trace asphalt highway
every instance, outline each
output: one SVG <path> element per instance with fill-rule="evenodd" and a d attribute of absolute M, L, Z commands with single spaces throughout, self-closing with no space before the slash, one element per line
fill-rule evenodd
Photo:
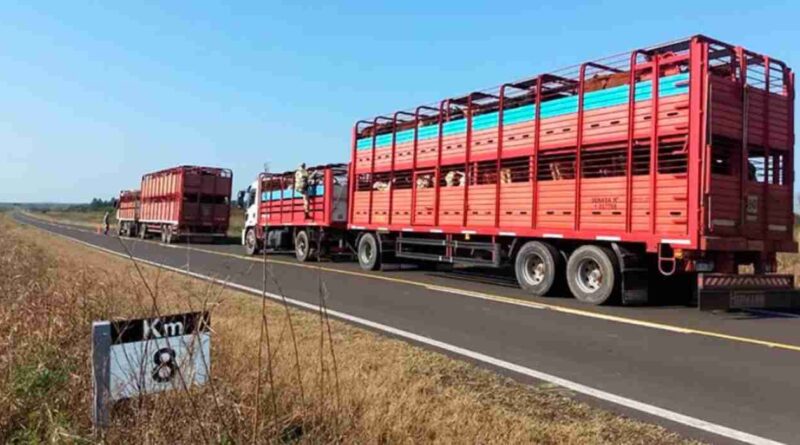
<path fill-rule="evenodd" d="M 283 293 L 293 304 L 310 309 L 319 303 L 319 280 L 324 281 L 329 293 L 327 305 L 335 317 L 486 366 L 523 381 L 543 380 L 563 386 L 579 398 L 626 415 L 661 424 L 688 436 L 716 443 L 800 443 L 800 315 L 768 312 L 710 313 L 679 305 L 631 308 L 621 307 L 587 307 L 567 298 L 532 298 L 516 288 L 509 275 L 459 269 L 449 272 L 422 271 L 412 267 L 391 267 L 383 272 L 365 273 L 351 262 L 296 263 L 291 255 L 268 256 L 279 285 L 268 283 L 267 293 Z M 158 243 L 99 235 L 90 230 L 38 220 L 16 213 L 16 220 L 111 252 L 124 253 L 127 249 L 135 258 L 178 270 L 222 280 L 243 290 L 258 294 L 262 286 L 262 270 L 256 259 L 244 257 L 241 245 L 189 245 L 165 246 Z"/>

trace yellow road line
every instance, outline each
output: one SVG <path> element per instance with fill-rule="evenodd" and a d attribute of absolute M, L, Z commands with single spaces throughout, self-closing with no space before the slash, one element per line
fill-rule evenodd
<path fill-rule="evenodd" d="M 417 281 L 364 272 L 346 270 L 322 266 L 320 263 L 306 264 L 272 258 L 267 258 L 267 262 L 295 267 L 310 269 L 377 280 L 426 288 L 426 289 L 497 302 L 538 309 L 551 310 L 556 312 L 596 319 L 662 330 L 678 333 L 696 335 L 785 350 L 800 352 L 800 345 L 789 344 L 696 329 L 600 313 L 579 309 L 544 303 L 526 301 L 511 297 L 438 285 Z M 262 263 L 263 257 L 248 256 L 188 246 L 169 246 L 171 247 L 190 250 Z M 163 245 L 155 241 L 146 240 L 146 242 Z M 56 225 L 60 224 L 44 221 Z M 71 226 L 76 230 L 82 230 Z"/>

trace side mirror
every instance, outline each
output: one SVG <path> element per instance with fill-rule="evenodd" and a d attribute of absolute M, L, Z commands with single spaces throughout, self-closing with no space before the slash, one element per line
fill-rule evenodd
<path fill-rule="evenodd" d="M 245 199 L 246 192 L 244 190 L 240 190 L 237 195 L 237 198 L 236 203 L 238 208 L 240 209 L 244 209 L 245 205 L 244 201 Z"/>

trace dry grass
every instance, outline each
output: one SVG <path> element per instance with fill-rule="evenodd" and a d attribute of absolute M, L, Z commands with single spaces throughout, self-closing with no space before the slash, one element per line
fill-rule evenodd
<path fill-rule="evenodd" d="M 69 223 L 94 229 L 102 225 L 102 222 L 105 211 L 82 211 L 60 210 L 49 210 L 47 211 L 41 211 L 33 212 L 32 215 L 39 218 L 49 220 L 55 222 L 60 222 Z M 109 222 L 112 227 L 116 224 L 116 213 L 111 211 L 111 216 Z"/>
<path fill-rule="evenodd" d="M 800 283 L 800 252 L 796 253 L 779 253 L 777 257 L 778 263 L 778 271 L 781 273 L 790 274 L 794 275 L 796 283 Z M 794 236 L 795 240 L 800 239 L 800 226 L 795 225 L 794 232 Z"/>
<path fill-rule="evenodd" d="M 74 224 L 94 229 L 101 225 L 104 211 L 68 211 L 50 210 L 46 212 L 35 212 L 34 216 L 56 222 L 61 222 Z M 227 233 L 228 237 L 238 239 L 241 237 L 241 232 L 244 226 L 245 213 L 243 209 L 232 207 L 229 222 L 229 227 Z M 116 224 L 116 213 L 112 211 L 110 223 L 112 227 Z"/>
<path fill-rule="evenodd" d="M 129 261 L 111 257 L 16 224 L 0 214 L 0 350 L 0 438 L 0 442 L 92 442 L 89 410 L 91 393 L 89 360 L 90 328 L 92 320 L 151 315 L 154 303 L 162 313 L 208 308 L 212 312 L 213 342 L 213 379 L 206 387 L 140 399 L 117 405 L 106 440 L 111 443 L 260 442 L 332 443 L 684 443 L 682 439 L 662 428 L 621 417 L 577 402 L 562 390 L 544 385 L 533 388 L 465 363 L 335 321 L 329 323 L 318 314 L 299 311 L 192 279 L 144 266 L 141 277 Z M 155 301 L 144 288 L 142 278 L 152 287 Z"/>

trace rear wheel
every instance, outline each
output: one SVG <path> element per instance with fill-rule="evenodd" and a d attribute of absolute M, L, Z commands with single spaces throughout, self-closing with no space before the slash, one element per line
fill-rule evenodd
<path fill-rule="evenodd" d="M 380 250 L 378 241 L 375 235 L 371 233 L 364 233 L 359 240 L 357 248 L 357 254 L 360 267 L 365 270 L 372 271 L 380 269 Z"/>
<path fill-rule="evenodd" d="M 517 254 L 515 262 L 515 272 L 518 283 L 522 289 L 536 296 L 542 296 L 548 293 L 552 288 L 563 267 L 563 262 L 558 252 L 552 245 L 537 241 L 530 241 L 523 245 Z"/>
<path fill-rule="evenodd" d="M 245 240 L 244 244 L 245 250 L 247 255 L 254 255 L 259 252 L 259 247 L 255 228 L 251 228 L 246 231 L 245 236 Z"/>
<path fill-rule="evenodd" d="M 312 251 L 310 239 L 308 233 L 305 231 L 299 231 L 295 237 L 295 253 L 297 260 L 301 262 L 305 262 L 310 260 L 312 256 Z"/>
<path fill-rule="evenodd" d="M 567 277 L 568 285 L 575 298 L 582 302 L 595 305 L 610 303 L 615 296 L 617 287 L 617 266 L 614 253 L 609 248 L 591 245 L 586 245 L 575 250 L 569 258 L 567 266 Z"/>

